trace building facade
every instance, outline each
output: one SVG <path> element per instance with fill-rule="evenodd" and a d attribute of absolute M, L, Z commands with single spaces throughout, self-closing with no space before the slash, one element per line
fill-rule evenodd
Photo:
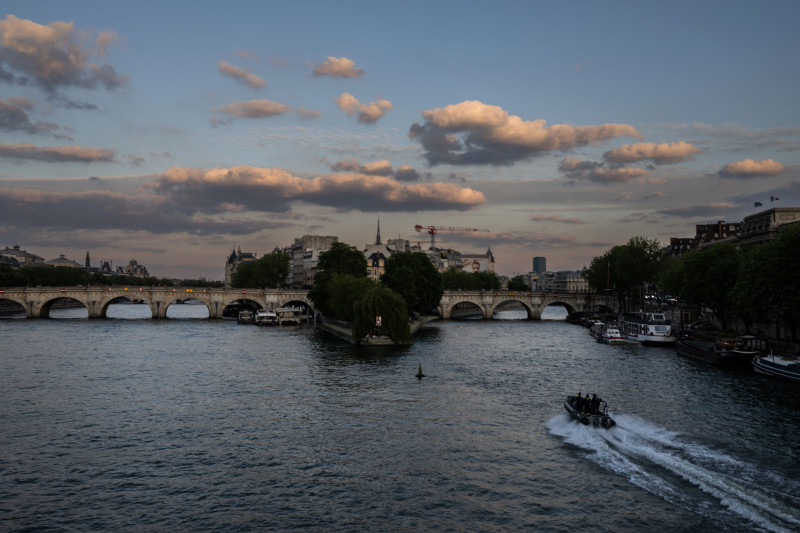
<path fill-rule="evenodd" d="M 247 252 L 242 252 L 240 246 L 238 249 L 234 249 L 228 257 L 225 266 L 225 273 L 224 286 L 227 288 L 231 287 L 232 278 L 239 266 L 245 263 L 251 262 L 256 260 L 256 254 Z"/>
<path fill-rule="evenodd" d="M 533 257 L 533 272 L 534 272 L 540 275 L 547 271 L 546 264 L 546 257 Z"/>
<path fill-rule="evenodd" d="M 292 268 L 292 280 L 291 287 L 297 289 L 313 287 L 313 279 L 318 262 L 319 254 L 328 250 L 334 242 L 338 242 L 338 236 L 305 235 L 300 238 L 296 238 L 291 248 Z"/>

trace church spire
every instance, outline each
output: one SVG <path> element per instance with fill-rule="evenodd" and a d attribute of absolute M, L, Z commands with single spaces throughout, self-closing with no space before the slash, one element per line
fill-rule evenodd
<path fill-rule="evenodd" d="M 382 244 L 381 243 L 380 228 L 380 220 L 378 216 L 377 231 L 376 240 L 375 244 L 378 245 Z"/>

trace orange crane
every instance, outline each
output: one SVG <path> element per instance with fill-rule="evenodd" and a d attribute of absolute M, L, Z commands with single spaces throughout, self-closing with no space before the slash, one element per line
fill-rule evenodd
<path fill-rule="evenodd" d="M 481 229 L 470 227 L 460 227 L 438 226 L 428 225 L 430 226 L 415 225 L 415 230 L 420 233 L 424 228 L 431 237 L 431 243 L 430 248 L 435 248 L 435 235 L 441 231 L 461 231 L 484 232 L 488 232 L 488 229 Z"/>

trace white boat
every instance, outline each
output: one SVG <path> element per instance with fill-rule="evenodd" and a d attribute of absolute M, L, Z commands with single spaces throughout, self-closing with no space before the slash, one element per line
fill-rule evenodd
<path fill-rule="evenodd" d="M 752 359 L 752 365 L 755 372 L 778 377 L 800 383 L 800 361 L 770 354 L 770 355 L 757 356 Z"/>
<path fill-rule="evenodd" d="M 663 313 L 655 312 L 632 312 L 624 315 L 621 321 L 621 333 L 626 339 L 648 345 L 666 346 L 675 344 L 676 338 L 676 334 L 670 322 Z"/>
<path fill-rule="evenodd" d="M 601 338 L 601 342 L 612 345 L 626 344 L 630 341 L 623 336 L 618 328 L 611 327 L 606 329 Z"/>
<path fill-rule="evenodd" d="M 256 325 L 274 325 L 278 324 L 278 316 L 276 312 L 272 310 L 261 309 L 256 312 L 254 321 Z"/>
<path fill-rule="evenodd" d="M 303 309 L 298 307 L 282 307 L 274 309 L 277 316 L 277 323 L 282 326 L 287 325 L 300 325 L 302 318 Z"/>

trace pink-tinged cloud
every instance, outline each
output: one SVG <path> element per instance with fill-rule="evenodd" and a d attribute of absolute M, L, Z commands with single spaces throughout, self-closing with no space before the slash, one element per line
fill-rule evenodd
<path fill-rule="evenodd" d="M 554 222 L 570 224 L 587 224 L 587 222 L 580 219 L 574 218 L 565 218 L 559 215 L 535 215 L 530 217 L 530 221 L 535 222 Z"/>
<path fill-rule="evenodd" d="M 636 168 L 616 167 L 606 167 L 603 162 L 599 162 L 583 161 L 573 157 L 567 156 L 562 161 L 559 166 L 559 170 L 566 174 L 569 178 L 579 180 L 586 180 L 599 183 L 610 183 L 627 182 L 648 175 L 648 171 Z"/>
<path fill-rule="evenodd" d="M 321 115 L 318 111 L 302 107 L 296 109 L 297 117 L 303 120 L 311 120 L 319 118 Z"/>
<path fill-rule="evenodd" d="M 603 156 L 604 160 L 611 164 L 625 164 L 648 160 L 658 165 L 671 164 L 695 159 L 693 155 L 703 153 L 700 149 L 689 143 L 680 140 L 679 142 L 658 144 L 652 143 L 640 143 L 624 145 L 620 147 L 606 152 Z"/>
<path fill-rule="evenodd" d="M 739 178 L 751 178 L 777 175 L 786 171 L 786 167 L 782 164 L 771 159 L 766 159 L 759 161 L 751 159 L 747 159 L 737 162 L 725 164 L 718 174 L 722 177 Z"/>
<path fill-rule="evenodd" d="M 349 117 L 357 113 L 357 122 L 370 124 L 374 123 L 393 107 L 390 101 L 383 99 L 379 99 L 368 104 L 361 104 L 351 93 L 344 93 L 335 100 L 340 109 L 345 112 Z"/>
<path fill-rule="evenodd" d="M 187 168 L 172 168 L 159 177 L 152 186 L 161 194 L 167 195 L 172 201 L 191 210 L 206 213 L 220 212 L 224 206 L 237 205 L 245 210 L 277 212 L 289 212 L 293 203 L 301 202 L 330 207 L 345 211 L 356 210 L 368 212 L 385 211 L 414 212 L 430 209 L 453 210 L 469 210 L 487 201 L 481 192 L 451 184 L 439 183 L 404 185 L 391 178 L 358 174 L 334 174 L 307 179 L 294 176 L 284 170 L 242 166 L 226 169 L 203 170 Z"/>
<path fill-rule="evenodd" d="M 488 105 L 478 101 L 467 101 L 423 112 L 424 124 L 412 124 L 408 136 L 419 141 L 425 150 L 425 156 L 430 165 L 445 164 L 465 165 L 476 164 L 509 165 L 517 161 L 525 160 L 549 151 L 563 151 L 624 136 L 637 138 L 641 136 L 634 127 L 622 124 L 607 124 L 596 126 L 573 126 L 565 124 L 547 126 L 544 120 L 525 121 L 518 116 L 510 115 L 498 106 Z"/>
<path fill-rule="evenodd" d="M 258 55 L 254 52 L 249 52 L 239 49 L 238 48 L 237 53 L 241 59 L 248 60 L 256 60 L 258 59 Z"/>
<path fill-rule="evenodd" d="M 106 162 L 115 162 L 115 150 L 74 146 L 42 147 L 27 143 L 13 144 L 0 143 L 0 158 L 48 162 L 76 162 L 83 163 Z"/>
<path fill-rule="evenodd" d="M 420 180 L 421 176 L 419 172 L 411 165 L 402 165 L 398 167 L 394 175 L 395 179 L 399 181 L 408 182 L 415 182 Z"/>
<path fill-rule="evenodd" d="M 391 176 L 393 173 L 393 169 L 391 163 L 387 160 L 364 163 L 361 167 L 361 172 L 367 175 L 382 176 Z"/>
<path fill-rule="evenodd" d="M 52 95 L 63 87 L 94 88 L 101 85 L 108 89 L 114 89 L 127 85 L 128 77 L 117 73 L 111 65 L 103 62 L 93 62 L 94 58 L 103 58 L 109 46 L 119 38 L 114 32 L 103 32 L 93 38 L 88 32 L 76 30 L 72 22 L 52 22 L 46 26 L 8 14 L 0 23 L 0 79 L 22 85 L 37 85 Z"/>
<path fill-rule="evenodd" d="M 230 64 L 224 61 L 219 61 L 218 68 L 219 72 L 230 77 L 239 82 L 253 89 L 262 89 L 266 87 L 266 82 L 260 77 L 252 73 L 247 70 Z"/>
<path fill-rule="evenodd" d="M 349 159 L 341 160 L 331 165 L 331 169 L 337 172 L 358 172 L 360 168 L 360 164 L 356 159 L 352 158 L 347 158 Z"/>
<path fill-rule="evenodd" d="M 313 68 L 313 76 L 329 76 L 337 78 L 359 78 L 365 75 L 364 69 L 356 68 L 353 61 L 345 57 L 339 58 L 328 56 L 327 60 Z"/>
<path fill-rule="evenodd" d="M 283 104 L 263 99 L 261 100 L 238 101 L 213 110 L 214 112 L 228 115 L 228 117 L 222 119 L 218 119 L 214 116 L 211 117 L 211 123 L 214 127 L 219 124 L 226 124 L 238 118 L 261 118 L 281 115 L 289 112 L 292 108 Z"/>

